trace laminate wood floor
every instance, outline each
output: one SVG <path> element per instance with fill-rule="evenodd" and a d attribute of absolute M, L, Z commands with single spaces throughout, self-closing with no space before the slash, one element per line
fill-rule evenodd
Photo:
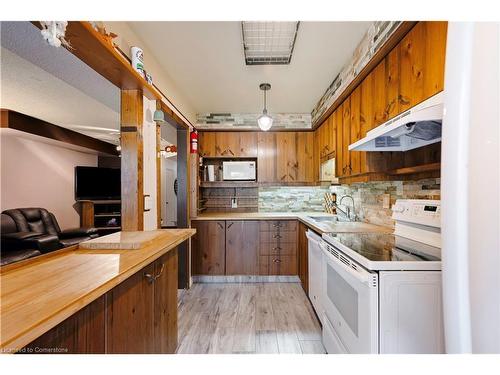
<path fill-rule="evenodd" d="M 321 340 L 321 328 L 310 303 L 299 283 L 266 283 L 208 284 L 194 284 L 191 289 L 183 292 L 179 299 L 178 321 L 179 333 L 178 354 L 201 354 L 205 353 L 220 354 L 251 353 L 293 353 L 316 354 L 325 353 Z"/>

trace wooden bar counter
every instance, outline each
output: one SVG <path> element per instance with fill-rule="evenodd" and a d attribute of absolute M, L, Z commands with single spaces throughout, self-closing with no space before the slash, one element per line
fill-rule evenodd
<path fill-rule="evenodd" d="M 136 353 L 174 353 L 177 342 L 177 246 L 188 239 L 196 232 L 192 229 L 171 229 L 110 235 L 111 240 L 107 241 L 107 236 L 100 238 L 105 249 L 99 248 L 97 241 L 90 245 L 91 249 L 82 249 L 84 245 L 65 249 L 0 268 L 0 351 L 4 353 L 19 352 Z M 121 240 L 127 249 L 119 249 Z M 105 243 L 114 243 L 108 247 Z"/>

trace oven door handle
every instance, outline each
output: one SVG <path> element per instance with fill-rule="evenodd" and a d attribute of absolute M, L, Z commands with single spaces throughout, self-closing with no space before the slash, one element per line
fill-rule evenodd
<path fill-rule="evenodd" d="M 320 242 L 320 247 L 326 257 L 326 261 L 347 273 L 362 283 L 372 288 L 377 288 L 377 281 L 378 277 L 377 274 L 371 273 L 366 270 L 360 266 L 356 270 L 350 267 L 337 258 L 328 251 L 327 246 L 324 242 Z"/>

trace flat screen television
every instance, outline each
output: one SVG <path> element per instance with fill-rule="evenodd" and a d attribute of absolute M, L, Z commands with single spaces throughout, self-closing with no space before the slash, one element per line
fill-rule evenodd
<path fill-rule="evenodd" d="M 120 199 L 121 195 L 121 173 L 119 169 L 81 166 L 77 166 L 75 169 L 75 200 L 95 200 Z"/>

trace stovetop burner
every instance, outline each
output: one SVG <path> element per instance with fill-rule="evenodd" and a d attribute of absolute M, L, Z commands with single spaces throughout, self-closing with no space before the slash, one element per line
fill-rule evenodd
<path fill-rule="evenodd" d="M 350 255 L 369 269 L 381 269 L 380 267 L 376 267 L 374 263 L 401 262 L 438 262 L 441 260 L 440 253 L 440 249 L 429 245 L 392 234 L 380 233 L 328 233 L 323 236 L 329 243 L 335 246 L 339 244 L 343 245 L 340 249 Z M 368 262 L 364 262 L 365 258 Z"/>

